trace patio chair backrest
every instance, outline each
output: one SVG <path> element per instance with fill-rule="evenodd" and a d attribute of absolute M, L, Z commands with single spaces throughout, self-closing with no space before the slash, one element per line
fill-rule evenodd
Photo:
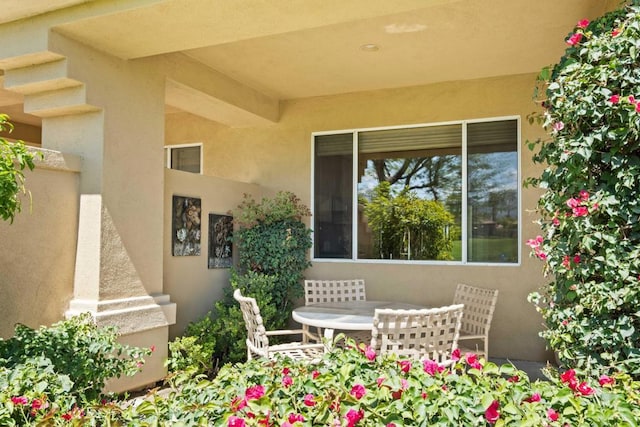
<path fill-rule="evenodd" d="M 419 359 L 429 359 L 441 363 L 449 361 L 451 357 L 451 353 L 456 349 L 464 306 L 460 304 L 436 308 L 413 310 L 383 309 L 376 309 L 373 324 L 371 346 L 382 354 L 394 353 L 400 356 L 406 356 Z"/>
<path fill-rule="evenodd" d="M 464 313 L 462 318 L 461 333 L 461 339 L 478 339 L 484 341 L 484 349 L 477 351 L 488 358 L 488 339 L 491 323 L 497 302 L 498 294 L 498 290 L 478 287 L 460 283 L 457 286 L 453 301 L 454 304 L 465 304 Z"/>
<path fill-rule="evenodd" d="M 463 284 L 458 284 L 454 296 L 453 304 L 464 304 L 465 308 L 462 320 L 461 332 L 466 334 L 475 335 L 483 335 L 488 334 L 497 301 L 498 294 L 498 290 L 482 288 Z"/>
<path fill-rule="evenodd" d="M 366 301 L 365 282 L 363 279 L 349 279 L 347 280 L 305 280 L 304 284 L 305 300 L 305 305 L 317 303 L 335 302 Z"/>
<path fill-rule="evenodd" d="M 234 298 L 239 302 L 241 310 L 247 331 L 247 340 L 248 358 L 251 359 L 251 353 L 254 353 L 267 356 L 268 354 L 269 342 L 257 302 L 254 298 L 242 296 L 240 290 L 236 289 L 233 294 Z"/>

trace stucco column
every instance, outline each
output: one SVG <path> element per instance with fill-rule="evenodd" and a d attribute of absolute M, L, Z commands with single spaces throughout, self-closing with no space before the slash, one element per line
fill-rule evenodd
<path fill-rule="evenodd" d="M 110 388 L 118 390 L 152 382 L 164 377 L 163 359 L 167 356 L 168 326 L 175 323 L 175 306 L 163 292 L 163 203 L 164 79 L 149 68 L 113 58 L 52 33 L 50 37 L 50 49 L 65 56 L 68 77 L 83 83 L 87 104 L 97 109 L 86 109 L 80 114 L 70 114 L 43 118 L 43 146 L 79 155 L 82 159 L 80 178 L 80 207 L 73 297 L 67 315 L 90 311 L 100 325 L 116 325 L 124 336 L 122 340 L 133 345 L 156 348 L 156 353 L 148 360 L 143 372 L 131 380 L 114 382 Z"/>

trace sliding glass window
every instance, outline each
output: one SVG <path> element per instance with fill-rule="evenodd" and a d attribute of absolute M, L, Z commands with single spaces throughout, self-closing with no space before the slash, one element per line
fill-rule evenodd
<path fill-rule="evenodd" d="M 320 259 L 341 258 L 371 260 L 436 261 L 499 263 L 518 263 L 519 192 L 518 137 L 519 119 L 454 123 L 333 133 L 314 134 L 314 257 Z"/>

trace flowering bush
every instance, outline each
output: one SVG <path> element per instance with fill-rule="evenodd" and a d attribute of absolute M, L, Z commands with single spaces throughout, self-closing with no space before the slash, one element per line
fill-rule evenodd
<path fill-rule="evenodd" d="M 224 365 L 214 381 L 175 378 L 174 386 L 177 391 L 167 397 L 153 395 L 139 405 L 126 408 L 101 406 L 90 408 L 88 415 L 101 424 L 145 426 L 173 424 L 190 425 L 290 427 L 299 426 L 487 426 L 491 425 L 534 426 L 590 426 L 635 425 L 640 416 L 638 385 L 623 373 L 593 380 L 573 370 L 551 376 L 551 381 L 530 382 L 526 374 L 509 364 L 500 366 L 479 359 L 473 354 L 459 355 L 455 365 L 445 367 L 435 362 L 399 359 L 394 356 L 381 357 L 371 350 L 362 348 L 332 351 L 318 363 L 296 362 L 286 359 L 275 362 L 255 360 L 235 365 Z"/>
<path fill-rule="evenodd" d="M 64 395 L 73 401 L 84 402 L 93 401 L 101 397 L 105 383 L 108 379 L 137 373 L 144 363 L 143 356 L 150 354 L 150 350 L 124 346 L 117 342 L 118 335 L 115 328 L 100 328 L 95 325 L 91 316 L 87 313 L 57 323 L 49 327 L 42 327 L 35 330 L 20 324 L 16 327 L 14 337 L 6 340 L 0 339 L 0 393 L 8 393 L 13 396 L 28 393 L 30 398 L 43 397 L 57 399 L 59 395 Z"/>
<path fill-rule="evenodd" d="M 640 1 L 632 0 L 629 5 L 592 22 L 581 20 L 566 40 L 568 49 L 557 65 L 541 73 L 543 124 L 550 134 L 551 140 L 529 144 L 539 149 L 532 159 L 547 166 L 539 178 L 529 179 L 529 183 L 545 190 L 538 203 L 542 235 L 528 241 L 534 255 L 544 261 L 546 273 L 552 274 L 553 280 L 539 292 L 530 297 L 542 314 L 548 328 L 541 334 L 564 361 L 587 370 L 607 372 L 611 368 L 624 370 L 640 378 L 640 318 L 637 305 L 640 295 L 640 104 L 638 63 L 640 35 Z"/>

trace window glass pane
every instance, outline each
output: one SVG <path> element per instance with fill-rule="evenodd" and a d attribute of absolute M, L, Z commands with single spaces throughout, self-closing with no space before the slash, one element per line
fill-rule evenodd
<path fill-rule="evenodd" d="M 461 260 L 461 193 L 462 125 L 452 125 L 370 131 L 358 133 L 358 258 L 367 259 L 444 260 Z"/>
<path fill-rule="evenodd" d="M 314 257 L 319 258 L 352 258 L 352 203 L 353 157 L 353 133 L 315 137 L 315 155 L 314 164 L 315 168 L 314 185 Z"/>
<path fill-rule="evenodd" d="M 472 123 L 467 126 L 467 135 L 468 215 L 467 257 L 469 262 L 491 262 L 514 263 L 518 262 L 518 184 L 517 120 L 507 121 Z"/>
<path fill-rule="evenodd" d="M 178 170 L 196 173 L 200 173 L 201 170 L 200 165 L 200 154 L 201 146 L 195 146 L 193 147 L 183 147 L 171 148 L 171 168 Z"/>

